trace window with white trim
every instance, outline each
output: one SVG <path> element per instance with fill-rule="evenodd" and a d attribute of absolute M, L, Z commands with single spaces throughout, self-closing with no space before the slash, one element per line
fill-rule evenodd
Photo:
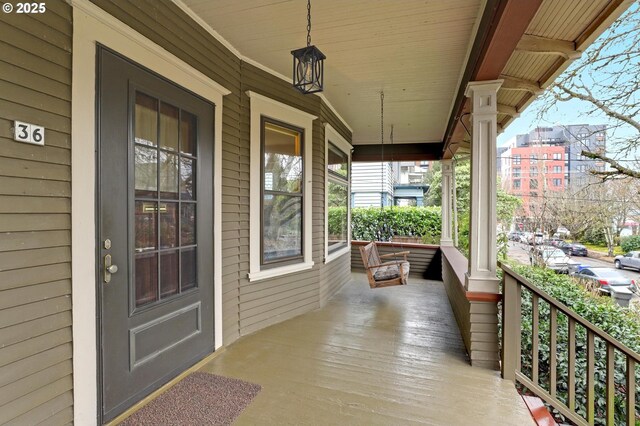
<path fill-rule="evenodd" d="M 325 161 L 326 165 L 325 186 L 325 261 L 330 261 L 350 251 L 350 160 L 351 146 L 329 123 L 325 127 Z"/>
<path fill-rule="evenodd" d="M 311 179 L 312 127 L 315 116 L 248 90 L 251 111 L 250 128 L 250 234 L 249 281 L 261 280 L 312 268 L 312 183 Z"/>

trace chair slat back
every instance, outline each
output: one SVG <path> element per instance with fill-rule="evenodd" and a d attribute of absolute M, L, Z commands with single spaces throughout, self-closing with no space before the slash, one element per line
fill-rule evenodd
<path fill-rule="evenodd" d="M 361 248 L 361 253 L 363 261 L 365 268 L 374 265 L 379 265 L 381 262 L 377 248 L 376 243 L 372 242 Z"/>

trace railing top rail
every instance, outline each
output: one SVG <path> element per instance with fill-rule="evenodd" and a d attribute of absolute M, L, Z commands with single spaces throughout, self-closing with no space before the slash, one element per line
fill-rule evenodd
<path fill-rule="evenodd" d="M 573 319 L 584 327 L 596 334 L 599 338 L 603 339 L 628 356 L 638 362 L 640 362 L 640 355 L 608 334 L 608 333 L 571 310 L 568 306 L 557 300 L 524 277 L 519 274 L 506 264 L 502 263 L 500 265 L 504 272 L 516 279 L 518 282 L 550 304 L 554 306 L 564 314 Z"/>

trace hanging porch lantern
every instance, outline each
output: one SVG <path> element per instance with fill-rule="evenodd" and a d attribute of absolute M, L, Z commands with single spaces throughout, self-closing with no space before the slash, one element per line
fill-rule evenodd
<path fill-rule="evenodd" d="M 293 56 L 293 86 L 303 94 L 315 93 L 323 91 L 323 82 L 324 60 L 326 57 L 317 47 L 311 44 L 311 38 L 310 34 L 311 28 L 311 11 L 310 0 L 308 0 L 307 29 L 307 46 L 299 49 L 294 50 L 291 52 Z"/>

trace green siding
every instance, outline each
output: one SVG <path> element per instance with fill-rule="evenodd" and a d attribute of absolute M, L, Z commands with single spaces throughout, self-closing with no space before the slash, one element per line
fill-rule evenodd
<path fill-rule="evenodd" d="M 66 424 L 73 419 L 72 384 L 70 246 L 70 192 L 71 54 L 72 34 L 71 7 L 63 2 L 47 2 L 47 13 L 41 15 L 1 14 L 2 38 L 0 45 L 0 423 L 33 424 L 45 421 L 49 424 Z M 13 142 L 13 120 L 24 121 L 45 126 L 45 147 Z"/>

